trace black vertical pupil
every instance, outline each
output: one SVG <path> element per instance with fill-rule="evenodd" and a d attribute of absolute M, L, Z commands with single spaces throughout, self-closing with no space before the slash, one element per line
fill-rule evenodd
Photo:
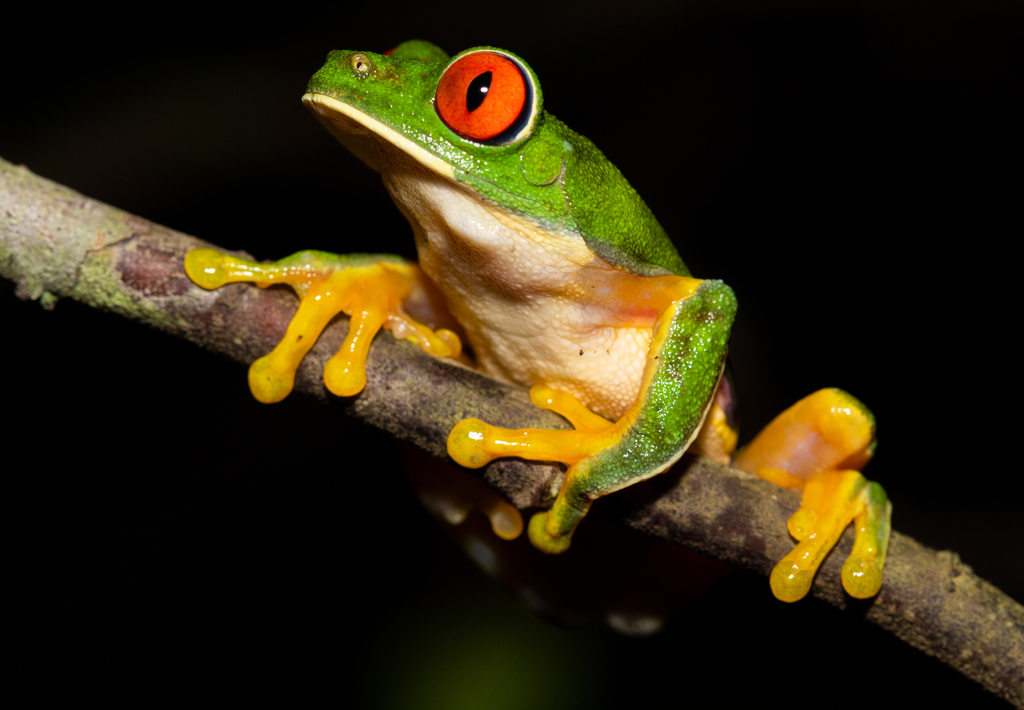
<path fill-rule="evenodd" d="M 486 71 L 477 76 L 471 81 L 467 90 L 466 101 L 467 108 L 469 112 L 475 111 L 483 102 L 487 96 L 492 79 L 492 71 Z"/>

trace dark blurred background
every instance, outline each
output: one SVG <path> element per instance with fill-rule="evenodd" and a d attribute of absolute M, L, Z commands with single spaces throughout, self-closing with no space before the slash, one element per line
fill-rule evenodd
<path fill-rule="evenodd" d="M 384 51 L 407 38 L 431 39 L 451 52 L 486 43 L 523 55 L 540 77 L 548 110 L 603 149 L 652 207 L 696 276 L 725 279 L 737 292 L 741 308 L 731 344 L 746 440 L 790 403 L 824 385 L 846 388 L 878 416 L 880 445 L 867 475 L 883 483 L 894 503 L 894 527 L 933 547 L 955 549 L 978 574 L 1024 600 L 1024 507 L 1020 471 L 1005 462 L 1018 440 L 1019 350 L 1011 341 L 1020 321 L 1012 244 L 1020 240 L 1024 7 L 1020 2 L 634 2 L 573 8 L 540 1 L 496 5 L 350 4 L 212 16 L 210 9 L 148 8 L 157 19 L 46 12 L 5 29 L 0 156 L 99 200 L 264 260 L 305 248 L 414 254 L 410 230 L 373 174 L 335 143 L 299 103 L 306 81 L 332 48 Z M 251 400 L 243 367 L 133 323 L 62 300 L 53 312 L 17 300 L 6 282 L 0 295 L 9 424 L 5 426 L 4 511 L 10 523 L 10 607 L 22 677 L 40 696 L 64 691 L 150 694 L 324 692 L 348 705 L 372 708 L 559 708 L 771 702 L 893 707 L 908 701 L 999 708 L 1002 704 L 947 668 L 855 618 L 810 600 L 789 606 L 773 600 L 763 577 L 736 576 L 649 639 L 627 639 L 597 624 L 567 632 L 534 618 L 475 568 L 417 505 L 390 440 L 298 395 L 270 408 Z"/>

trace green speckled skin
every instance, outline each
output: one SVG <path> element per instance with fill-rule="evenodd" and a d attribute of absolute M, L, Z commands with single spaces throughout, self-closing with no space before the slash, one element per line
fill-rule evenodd
<path fill-rule="evenodd" d="M 594 253 L 615 266 L 639 275 L 675 274 L 688 277 L 689 272 L 669 238 L 646 205 L 620 173 L 590 141 L 544 111 L 540 84 L 526 62 L 508 51 L 485 47 L 513 58 L 532 76 L 538 109 L 528 137 L 505 146 L 484 145 L 460 137 L 445 125 L 434 109 L 434 95 L 439 79 L 447 67 L 462 55 L 482 48 L 472 48 L 448 60 L 440 49 L 420 40 L 402 44 L 389 56 L 367 52 L 331 51 L 324 66 L 310 79 L 307 91 L 337 98 L 384 123 L 452 166 L 458 179 L 498 205 L 529 218 L 552 231 L 564 230 L 580 234 Z M 371 64 L 366 72 L 353 71 L 350 58 L 359 53 Z M 552 163 L 560 149 L 563 168 L 552 178 Z"/>

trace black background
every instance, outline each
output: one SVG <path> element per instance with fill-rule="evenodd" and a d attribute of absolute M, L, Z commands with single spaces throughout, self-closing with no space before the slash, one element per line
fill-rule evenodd
<path fill-rule="evenodd" d="M 1010 249 L 1020 238 L 1023 13 L 1021 3 L 630 2 L 581 10 L 545 3 L 429 7 L 409 3 L 211 16 L 208 9 L 154 8 L 156 18 L 40 15 L 8 28 L 0 126 L 0 156 L 99 200 L 264 260 L 305 248 L 414 254 L 408 227 L 373 174 L 337 145 L 300 105 L 304 84 L 333 47 L 382 51 L 413 36 L 433 40 L 451 52 L 482 43 L 508 48 L 529 61 L 541 79 L 547 109 L 596 143 L 645 197 L 696 276 L 725 279 L 739 295 L 740 311 L 731 343 L 746 439 L 794 400 L 822 386 L 842 386 L 866 402 L 878 416 L 880 445 L 868 476 L 882 482 L 894 503 L 894 527 L 933 547 L 954 549 L 983 577 L 1024 600 L 1024 508 L 1017 456 L 1019 381 L 1017 262 Z M 415 503 L 392 444 L 384 437 L 300 396 L 269 408 L 250 399 L 243 368 L 130 322 L 63 300 L 52 313 L 15 299 L 9 283 L 0 295 L 9 422 L 4 428 L 4 477 L 19 674 L 39 694 L 93 690 L 108 694 L 320 692 L 361 707 L 615 707 L 642 703 L 774 702 L 890 707 L 905 701 L 1001 706 L 961 676 L 868 625 L 811 600 L 788 606 L 773 600 L 763 578 L 735 577 L 649 640 L 628 640 L 597 626 L 566 633 L 535 619 L 475 570 Z"/>

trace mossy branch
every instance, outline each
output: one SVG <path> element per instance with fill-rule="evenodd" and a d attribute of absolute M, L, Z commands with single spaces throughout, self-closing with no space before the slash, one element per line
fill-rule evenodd
<path fill-rule="evenodd" d="M 183 272 L 182 259 L 189 250 L 209 244 L 90 199 L 0 159 L 0 275 L 15 282 L 20 298 L 39 300 L 45 308 L 64 296 L 141 321 L 247 364 L 269 351 L 281 337 L 297 305 L 288 292 L 236 284 L 209 293 L 193 285 Z M 972 572 L 953 551 L 934 551 L 897 532 L 893 532 L 881 592 L 866 603 L 851 599 L 841 588 L 840 569 L 853 543 L 849 529 L 817 574 L 811 593 L 840 609 L 851 608 L 921 651 L 934 656 L 1018 707 L 1024 709 L 1024 607 Z M 737 470 L 702 459 L 686 459 L 672 471 L 620 495 L 619 516 L 625 525 L 765 575 L 793 547 L 785 522 L 798 506 L 799 496 Z M 469 415 L 509 427 L 566 427 L 560 417 L 532 406 L 524 390 L 499 383 L 453 363 L 431 358 L 407 343 L 379 336 L 369 352 L 367 388 L 347 406 L 352 415 L 445 460 L 446 435 L 455 422 Z M 520 509 L 551 502 L 563 473 L 556 467 L 503 459 L 478 472 Z M 341 318 L 325 331 L 296 374 L 296 389 L 327 401 L 321 375 L 324 362 L 342 343 L 348 322 Z"/>

